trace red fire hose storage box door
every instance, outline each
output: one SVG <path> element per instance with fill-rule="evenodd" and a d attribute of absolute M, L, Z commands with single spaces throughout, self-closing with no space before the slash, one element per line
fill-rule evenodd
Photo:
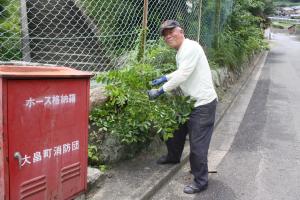
<path fill-rule="evenodd" d="M 0 184 L 3 195 L 0 199 L 15 200 L 24 199 L 29 200 L 58 199 L 71 199 L 82 193 L 86 190 L 87 176 L 87 152 L 88 120 L 89 90 L 89 83 L 90 73 L 75 70 L 63 67 L 2 66 L 0 67 L 2 102 L 2 143 L 0 157 L 0 169 L 4 172 L 0 172 Z"/>

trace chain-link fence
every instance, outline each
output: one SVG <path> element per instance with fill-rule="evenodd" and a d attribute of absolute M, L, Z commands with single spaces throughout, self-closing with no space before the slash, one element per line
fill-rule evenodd
<path fill-rule="evenodd" d="M 205 47 L 211 46 L 215 36 L 221 29 L 226 19 L 232 10 L 233 0 L 115 0 L 0 0 L 0 61 L 8 61 L 15 60 L 69 66 L 79 69 L 94 72 L 113 69 L 123 66 L 130 54 L 137 46 L 141 30 L 147 26 L 148 29 L 147 40 L 158 40 L 159 36 L 158 32 L 159 26 L 165 19 L 175 19 L 179 21 L 185 30 L 186 36 L 191 39 L 197 40 Z"/>

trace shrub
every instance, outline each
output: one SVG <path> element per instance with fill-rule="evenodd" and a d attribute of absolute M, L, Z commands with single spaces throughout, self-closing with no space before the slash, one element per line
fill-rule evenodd
<path fill-rule="evenodd" d="M 223 32 L 218 35 L 218 39 L 216 41 L 219 43 L 214 48 L 210 49 L 209 54 L 209 58 L 220 66 L 226 66 L 233 70 L 239 70 L 243 62 L 253 54 L 267 48 L 267 44 L 264 40 L 263 35 L 263 31 L 261 27 L 263 22 L 264 22 L 262 18 L 254 15 L 249 11 L 255 12 L 259 12 L 256 10 L 262 9 L 261 7 L 263 6 L 262 2 L 253 0 L 253 4 L 241 3 L 243 1 L 238 1 L 235 6 L 231 15 L 227 21 Z"/>
<path fill-rule="evenodd" d="M 135 145 L 139 146 L 147 144 L 158 134 L 165 140 L 173 136 L 173 132 L 177 129 L 179 125 L 183 123 L 187 120 L 193 106 L 194 101 L 187 97 L 169 94 L 163 95 L 155 100 L 149 101 L 146 90 L 150 89 L 149 81 L 170 71 L 176 66 L 168 61 L 175 60 L 173 51 L 167 50 L 165 46 L 158 44 L 149 49 L 146 57 L 147 59 L 144 64 L 138 63 L 133 63 L 120 70 L 115 70 L 100 74 L 97 78 L 97 81 L 105 84 L 108 97 L 108 101 L 103 105 L 94 109 L 90 114 L 91 125 L 96 128 L 96 132 L 90 136 L 90 141 L 96 141 L 100 134 L 111 134 L 117 137 L 122 144 L 127 145 Z M 97 149 L 97 144 L 93 143 L 90 158 L 94 157 L 94 162 L 98 162 L 95 158 L 101 157 L 101 153 Z"/>

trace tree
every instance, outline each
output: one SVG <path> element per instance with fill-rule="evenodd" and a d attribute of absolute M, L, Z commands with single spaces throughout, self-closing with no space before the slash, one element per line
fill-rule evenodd
<path fill-rule="evenodd" d="M 18 60 L 21 58 L 20 45 L 20 20 L 18 11 L 20 7 L 19 5 L 19 1 L 17 0 L 0 0 L 0 55 L 0 60 Z"/>

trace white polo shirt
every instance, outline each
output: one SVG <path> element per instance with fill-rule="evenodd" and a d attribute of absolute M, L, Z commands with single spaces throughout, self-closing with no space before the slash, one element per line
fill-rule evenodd
<path fill-rule="evenodd" d="M 168 92 L 178 87 L 178 85 L 186 96 L 190 96 L 196 100 L 194 107 L 207 104 L 211 102 L 218 97 L 217 96 L 214 87 L 211 72 L 206 56 L 201 46 L 196 42 L 188 39 L 184 39 L 183 43 L 178 50 L 176 56 L 177 70 L 167 75 L 166 76 L 168 81 L 162 86 L 164 91 Z"/>

